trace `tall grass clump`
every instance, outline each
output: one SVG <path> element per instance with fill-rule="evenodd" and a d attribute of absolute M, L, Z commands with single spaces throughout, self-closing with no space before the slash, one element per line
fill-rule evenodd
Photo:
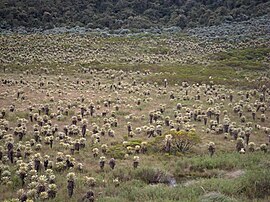
<path fill-rule="evenodd" d="M 151 167 L 141 167 L 134 171 L 134 174 L 135 178 L 141 180 L 146 183 L 151 184 L 162 183 L 169 184 L 172 177 L 170 174 L 163 170 Z"/>
<path fill-rule="evenodd" d="M 267 169 L 261 169 L 251 170 L 249 171 L 240 179 L 239 184 L 240 189 L 239 190 L 240 193 L 251 199 L 260 198 L 265 198 L 270 196 L 270 172 L 269 168 Z"/>
<path fill-rule="evenodd" d="M 251 153 L 244 155 L 243 155 L 236 153 L 220 153 L 211 157 L 207 155 L 205 155 L 197 157 L 188 158 L 184 158 L 176 162 L 176 172 L 179 172 L 186 168 L 190 167 L 191 166 L 193 170 L 213 169 L 230 170 L 238 168 L 238 169 L 242 168 L 255 167 L 261 164 L 266 161 L 267 161 L 267 156 L 260 152 L 256 152 L 258 153 Z"/>
<path fill-rule="evenodd" d="M 237 201 L 227 196 L 217 192 L 211 192 L 204 195 L 204 196 L 200 198 L 199 202 L 235 202 Z"/>

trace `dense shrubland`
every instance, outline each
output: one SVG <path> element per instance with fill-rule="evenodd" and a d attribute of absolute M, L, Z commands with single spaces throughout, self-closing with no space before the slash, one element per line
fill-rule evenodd
<path fill-rule="evenodd" d="M 222 1 L 190 0 L 169 0 L 163 1 L 149 0 L 145 1 L 139 0 L 106 0 L 102 1 L 98 0 L 86 1 L 87 0 L 79 1 L 54 1 L 50 0 L 42 1 L 31 1 L 27 0 L 19 1 L 11 1 L 5 0 L 1 1 L 0 18 L 1 28 L 7 29 L 22 26 L 40 28 L 49 28 L 67 26 L 73 27 L 78 26 L 86 27 L 90 28 L 129 29 L 133 30 L 154 27 L 168 27 L 177 26 L 183 28 L 204 25 L 216 25 L 223 22 L 227 22 L 247 20 L 253 17 L 261 16 L 269 13 L 269 1 L 263 0 L 255 0 L 243 1 L 239 0 L 235 1 L 229 0 Z"/>

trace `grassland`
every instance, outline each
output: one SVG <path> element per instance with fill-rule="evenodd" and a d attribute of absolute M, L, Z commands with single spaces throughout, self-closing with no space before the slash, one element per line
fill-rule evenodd
<path fill-rule="evenodd" d="M 238 44 L 226 42 L 204 41 L 200 41 L 196 38 L 185 35 L 164 35 L 156 36 L 145 34 L 134 36 L 111 37 L 105 38 L 97 36 L 87 35 L 72 35 L 64 34 L 62 35 L 28 35 L 24 36 L 10 35 L 1 35 L 2 59 L 2 66 L 12 72 L 19 72 L 17 71 L 48 69 L 50 73 L 59 72 L 64 72 L 73 73 L 82 68 L 108 69 L 140 71 L 149 70 L 156 73 L 164 72 L 171 75 L 170 80 L 174 83 L 185 80 L 191 81 L 193 83 L 200 82 L 208 82 L 210 75 L 213 81 L 220 84 L 228 84 L 232 86 L 251 86 L 259 86 L 257 79 L 252 79 L 264 74 L 269 75 L 269 43 L 262 40 L 249 40 Z M 160 83 L 164 79 L 164 75 L 155 75 L 148 78 L 151 81 Z"/>
<path fill-rule="evenodd" d="M 1 35 L 1 68 L 0 105 L 2 109 L 0 145 L 4 156 L 1 163 L 0 201 L 7 201 L 17 197 L 16 193 L 22 188 L 28 197 L 36 201 L 78 201 L 90 189 L 94 191 L 96 201 L 169 201 L 185 201 L 189 202 L 206 201 L 252 201 L 265 202 L 270 201 L 269 144 L 266 152 L 261 151 L 260 145 L 268 143 L 270 129 L 269 114 L 270 85 L 269 74 L 269 42 L 261 41 L 246 41 L 238 44 L 210 41 L 200 41 L 196 38 L 184 35 L 167 35 L 155 36 L 149 35 L 114 37 L 105 38 L 91 35 Z M 40 153 L 42 162 L 47 154 L 53 163 L 53 173 L 56 177 L 57 193 L 55 199 L 44 199 L 40 196 L 29 197 L 31 173 L 35 153 Z M 195 131 L 201 142 L 184 153 L 180 152 L 172 153 L 164 151 L 164 134 L 179 126 L 184 131 Z M 237 129 L 240 135 L 251 127 L 250 141 L 256 144 L 256 151 L 248 152 L 249 146 L 245 144 L 246 154 L 239 154 L 235 149 L 237 141 L 230 135 L 217 131 L 221 123 L 221 128 L 228 117 L 231 128 Z M 21 164 L 9 162 L 6 143 L 13 142 L 15 149 L 21 148 L 23 155 L 29 146 L 31 151 L 30 157 L 20 159 L 29 165 L 28 176 L 24 186 L 17 172 Z M 85 119 L 88 129 L 85 138 L 85 146 L 73 154 L 69 151 L 76 141 L 82 139 L 82 134 L 66 135 L 61 140 L 65 126 L 72 132 L 72 127 L 80 131 L 84 121 L 78 120 L 76 126 L 72 126 L 73 117 Z M 70 154 L 75 167 L 58 171 L 56 165 L 58 152 L 62 152 L 65 160 Z M 66 174 L 76 172 L 74 195 L 68 198 Z M 42 142 L 34 142 L 34 126 L 39 121 L 30 121 L 30 114 L 37 114 L 43 125 L 37 126 Z M 194 119 L 194 113 L 213 110 L 213 116 L 209 117 L 206 125 L 201 121 Z M 156 129 L 158 125 L 162 126 L 163 136 L 148 137 L 147 131 L 151 126 Z M 20 122 L 26 130 L 22 142 L 14 133 Z M 55 130 L 59 130 L 49 136 L 53 138 L 53 148 L 45 143 L 46 135 L 42 132 Z M 143 142 L 147 142 L 147 153 L 136 152 L 135 147 Z M 215 142 L 216 151 L 212 158 L 208 153 L 208 142 Z M 149 112 L 157 113 L 160 117 L 150 125 L 149 121 Z M 102 155 L 107 158 L 104 170 L 99 168 L 99 159 Z M 85 176 L 96 179 L 95 186 L 86 185 Z M 140 156 L 138 169 L 133 168 L 133 156 Z M 220 124 L 211 128 L 211 121 L 216 121 L 216 114 L 220 114 Z M 110 158 L 116 158 L 116 166 L 113 171 L 108 164 Z M 43 163 L 37 177 L 47 175 Z M 128 134 L 127 127 L 129 121 L 132 125 L 133 137 Z M 95 106 L 94 116 L 90 116 L 90 104 Z M 93 148 L 99 148 L 98 157 L 93 156 Z M 107 152 L 101 152 L 102 144 L 108 145 Z M 86 108 L 85 116 L 80 117 L 81 108 Z M 7 170 L 11 173 L 7 179 L 2 173 Z M 108 135 L 109 129 L 114 130 L 114 138 Z M 46 105 L 50 109 L 47 116 L 43 110 Z M 166 116 L 170 119 L 170 126 L 165 125 Z M 252 112 L 255 108 L 256 118 L 252 119 Z M 168 79 L 168 86 L 164 87 L 164 79 Z M 94 136 L 95 124 L 99 132 Z M 229 94 L 233 95 L 233 101 L 229 100 Z M 116 119 L 117 127 L 111 125 Z M 10 110 L 12 104 L 15 108 L 14 112 Z M 183 107 L 176 109 L 179 102 Z M 106 135 L 100 135 L 103 128 Z M 49 189 L 47 180 L 45 192 Z M 98 135 L 101 142 L 95 141 Z M 234 110 L 240 107 L 241 117 L 239 111 Z M 131 145 L 131 152 L 126 148 Z M 257 111 L 258 105 L 263 105 Z M 5 134 L 11 134 L 11 139 Z M 79 164 L 84 166 L 79 170 Z M 264 92 L 264 99 L 260 101 Z M 41 148 L 36 147 L 41 143 Z"/>

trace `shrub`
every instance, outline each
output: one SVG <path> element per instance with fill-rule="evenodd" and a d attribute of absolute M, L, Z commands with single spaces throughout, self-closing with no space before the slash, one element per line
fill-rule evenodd
<path fill-rule="evenodd" d="M 242 187 L 239 191 L 239 192 L 244 194 L 246 196 L 251 199 L 258 198 L 264 198 L 270 195 L 270 170 L 268 169 L 257 169 L 255 170 L 251 170 L 246 173 L 247 174 L 243 176 L 239 182 L 239 186 Z"/>
<path fill-rule="evenodd" d="M 118 167 L 117 169 L 113 170 L 113 173 L 112 174 L 114 179 L 117 178 L 120 180 L 118 181 L 128 181 L 132 179 L 131 173 L 130 170 L 123 167 Z"/>
<path fill-rule="evenodd" d="M 126 153 L 125 154 L 125 149 L 122 144 L 119 144 L 109 147 L 107 154 L 108 155 L 113 158 L 118 159 L 123 159 Z"/>
<path fill-rule="evenodd" d="M 137 169 L 134 174 L 136 179 L 139 179 L 145 182 L 146 183 L 152 184 L 161 183 L 169 184 L 171 179 L 172 179 L 171 175 L 170 175 L 165 171 L 156 168 L 148 167 L 142 167 Z"/>
<path fill-rule="evenodd" d="M 119 143 L 117 143 L 117 142 L 108 148 L 108 150 L 107 154 L 111 157 L 117 159 L 122 159 L 124 158 L 126 153 L 127 147 L 131 147 L 133 148 L 138 145 L 140 145 L 142 141 L 140 140 L 134 140 L 130 141 L 124 141 L 126 142 L 125 144 Z"/>
<path fill-rule="evenodd" d="M 195 132 L 191 131 L 188 132 L 184 131 L 181 131 L 177 132 L 170 132 L 170 133 L 172 136 L 172 144 L 176 149 L 177 151 L 181 152 L 185 152 L 190 150 L 192 146 L 194 146 L 200 142 L 200 138 Z"/>
<path fill-rule="evenodd" d="M 200 137 L 193 131 L 171 131 L 169 132 L 154 139 L 156 140 L 149 144 L 153 146 L 152 147 L 158 147 L 160 150 L 160 145 L 162 151 L 167 151 L 168 153 L 168 137 L 170 137 L 169 140 L 169 145 L 170 143 L 169 149 L 170 147 L 169 152 L 175 154 L 179 153 L 184 153 L 190 151 L 191 148 L 200 142 Z M 157 149 L 153 148 L 152 151 L 156 150 Z"/>

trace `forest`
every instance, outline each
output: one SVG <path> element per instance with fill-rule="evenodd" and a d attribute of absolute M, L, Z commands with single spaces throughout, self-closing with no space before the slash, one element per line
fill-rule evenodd
<path fill-rule="evenodd" d="M 89 28 L 108 28 L 112 30 L 119 29 L 129 29 L 133 30 L 150 28 L 169 27 L 175 26 L 183 28 L 181 29 L 192 27 L 218 25 L 225 22 L 240 21 L 247 20 L 253 17 L 257 17 L 269 13 L 270 2 L 266 0 L 198 0 L 2 0 L 0 3 L 0 25 L 2 29 L 12 29 L 20 27 L 48 29 L 56 27 L 73 27 L 77 26 Z"/>

